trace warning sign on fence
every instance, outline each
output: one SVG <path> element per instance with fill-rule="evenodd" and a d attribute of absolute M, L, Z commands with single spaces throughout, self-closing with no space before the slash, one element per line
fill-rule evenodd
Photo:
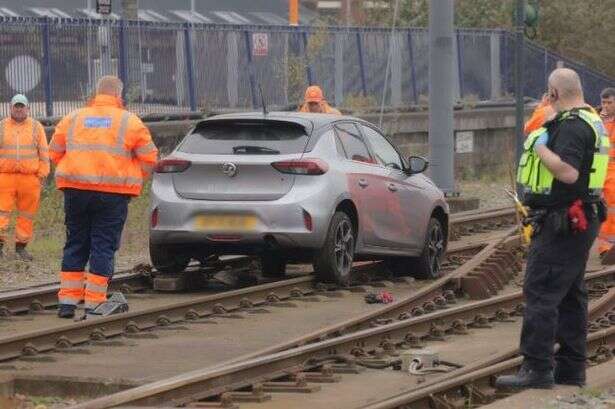
<path fill-rule="evenodd" d="M 254 33 L 252 36 L 253 48 L 252 52 L 253 56 L 268 56 L 268 33 Z"/>
<path fill-rule="evenodd" d="M 111 0 L 97 0 L 96 3 L 96 12 L 99 14 L 105 15 L 109 15 L 111 13 L 112 9 Z"/>

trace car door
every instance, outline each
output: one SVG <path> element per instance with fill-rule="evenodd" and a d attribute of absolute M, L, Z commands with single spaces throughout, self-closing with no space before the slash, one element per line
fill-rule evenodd
<path fill-rule="evenodd" d="M 422 175 L 409 175 L 404 170 L 406 166 L 399 153 L 391 143 L 376 129 L 366 125 L 361 125 L 361 129 L 377 162 L 387 169 L 386 189 L 389 194 L 388 205 L 391 213 L 397 216 L 397 227 L 396 236 L 400 247 L 408 248 L 418 251 L 422 249 L 425 237 L 425 231 L 429 220 L 431 208 L 430 200 L 426 191 L 427 186 Z"/>
<path fill-rule="evenodd" d="M 361 232 L 364 244 L 370 247 L 394 246 L 397 241 L 393 236 L 396 222 L 391 215 L 385 201 L 389 193 L 386 187 L 386 182 L 388 171 L 374 159 L 357 126 L 350 122 L 337 123 L 335 127 L 340 148 L 349 165 L 347 169 L 348 186 L 352 198 L 358 208 Z"/>

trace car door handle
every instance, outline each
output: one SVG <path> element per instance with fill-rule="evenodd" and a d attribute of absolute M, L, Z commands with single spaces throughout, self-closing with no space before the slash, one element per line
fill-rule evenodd
<path fill-rule="evenodd" d="M 394 183 L 389 183 L 387 186 L 390 191 L 394 192 L 398 190 L 398 189 L 397 185 L 393 184 Z"/>
<path fill-rule="evenodd" d="M 363 187 L 367 187 L 369 184 L 367 180 L 365 179 L 359 179 L 358 183 L 359 185 L 359 186 Z"/>

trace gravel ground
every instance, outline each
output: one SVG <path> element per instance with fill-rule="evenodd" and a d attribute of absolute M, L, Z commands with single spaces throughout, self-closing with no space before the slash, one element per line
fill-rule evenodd
<path fill-rule="evenodd" d="M 599 391 L 591 389 L 583 389 L 580 393 L 570 396 L 564 397 L 560 397 L 548 403 L 544 409 L 611 409 L 615 408 L 615 388 L 604 391 Z"/>
<path fill-rule="evenodd" d="M 504 189 L 510 189 L 509 183 L 505 182 L 491 181 L 487 182 L 483 181 L 463 181 L 459 183 L 460 197 L 471 198 L 475 197 L 480 199 L 480 208 L 482 209 L 495 208 L 514 205 L 513 204 L 512 200 L 505 194 Z"/>

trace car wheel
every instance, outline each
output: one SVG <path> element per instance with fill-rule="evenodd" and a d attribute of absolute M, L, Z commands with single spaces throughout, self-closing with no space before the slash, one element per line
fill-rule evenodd
<path fill-rule="evenodd" d="M 395 276 L 412 276 L 419 279 L 431 279 L 439 277 L 441 273 L 441 260 L 444 253 L 445 245 L 445 238 L 443 229 L 439 220 L 432 218 L 429 223 L 423 249 L 420 256 L 416 257 L 402 257 L 386 259 L 385 264 L 388 270 Z"/>
<path fill-rule="evenodd" d="M 446 237 L 441 222 L 435 218 L 431 218 L 428 226 L 424 246 L 420 256 L 412 259 L 411 266 L 411 275 L 420 279 L 432 279 L 441 276 L 441 263 L 446 247 Z"/>
<path fill-rule="evenodd" d="M 150 241 L 149 247 L 151 264 L 161 273 L 166 274 L 180 273 L 184 271 L 188 265 L 191 259 L 189 256 L 177 252 L 167 246 L 156 244 L 152 244 Z"/>
<path fill-rule="evenodd" d="M 355 232 L 351 221 L 348 215 L 343 212 L 336 212 L 333 217 L 330 224 L 324 246 L 316 257 L 314 264 L 314 270 L 318 280 L 328 282 L 333 282 L 342 286 L 348 286 L 350 282 L 350 272 L 354 258 L 355 242 Z"/>
<path fill-rule="evenodd" d="M 261 256 L 261 268 L 263 277 L 279 278 L 285 276 L 286 266 L 286 261 L 281 255 L 274 253 L 266 253 Z"/>

